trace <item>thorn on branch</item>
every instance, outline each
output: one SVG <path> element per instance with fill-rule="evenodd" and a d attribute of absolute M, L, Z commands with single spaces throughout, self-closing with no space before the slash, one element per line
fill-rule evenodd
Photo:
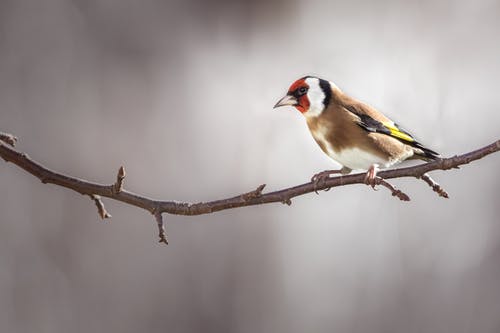
<path fill-rule="evenodd" d="M 262 196 L 262 192 L 266 185 L 267 184 L 261 184 L 261 185 L 257 187 L 257 189 L 247 193 L 243 194 L 242 197 L 244 201 L 249 201 L 252 199 Z"/>
<path fill-rule="evenodd" d="M 11 134 L 0 132 L 0 140 L 1 140 L 13 147 L 14 147 L 17 142 L 18 138 Z"/>
<path fill-rule="evenodd" d="M 126 174 L 125 170 L 123 166 L 121 166 L 117 174 L 117 178 L 115 183 L 113 185 L 113 190 L 114 194 L 116 194 L 120 193 L 123 189 L 123 184 Z"/>
<path fill-rule="evenodd" d="M 391 191 L 392 195 L 392 196 L 396 196 L 398 198 L 402 201 L 410 201 L 410 197 L 406 194 L 382 178 L 377 176 L 375 179 L 375 184 L 377 185 L 381 185 L 387 188 Z"/>
<path fill-rule="evenodd" d="M 94 202 L 97 208 L 100 218 L 104 220 L 105 219 L 113 217 L 108 213 L 99 195 L 91 194 L 93 195 L 90 195 L 91 198 Z"/>
<path fill-rule="evenodd" d="M 154 215 L 157 222 L 159 233 L 159 242 L 168 245 L 168 241 L 165 228 L 163 217 L 161 212 L 160 212 L 157 208 L 153 214 Z"/>
<path fill-rule="evenodd" d="M 426 173 L 424 173 L 424 174 L 416 178 L 419 178 L 426 182 L 433 190 L 434 192 L 438 193 L 438 195 L 445 198 L 449 198 L 449 196 L 447 192 L 436 182 Z"/>

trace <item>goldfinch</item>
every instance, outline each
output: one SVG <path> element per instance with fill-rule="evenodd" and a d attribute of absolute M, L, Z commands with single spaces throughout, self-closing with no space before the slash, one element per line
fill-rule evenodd
<path fill-rule="evenodd" d="M 428 161 L 440 158 L 439 154 L 416 141 L 413 136 L 374 108 L 345 94 L 332 82 L 313 76 L 306 76 L 295 81 L 290 87 L 286 95 L 277 102 L 274 108 L 285 106 L 293 106 L 304 115 L 309 129 L 313 137 L 324 153 L 343 166 L 340 170 L 328 170 L 314 175 L 312 180 L 315 184 L 335 173 L 347 174 L 354 170 L 368 170 L 364 181 L 374 188 L 376 175 L 379 168 L 387 168 L 408 159 L 419 159 Z"/>

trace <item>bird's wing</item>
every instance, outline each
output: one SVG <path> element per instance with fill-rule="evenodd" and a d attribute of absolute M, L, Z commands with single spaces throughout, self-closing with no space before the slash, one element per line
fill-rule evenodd
<path fill-rule="evenodd" d="M 366 131 L 380 133 L 390 136 L 402 142 L 422 151 L 422 155 L 427 158 L 434 159 L 440 156 L 439 154 L 423 146 L 423 145 L 416 141 L 414 137 L 391 120 L 376 110 L 364 104 L 347 104 L 343 106 L 347 111 L 355 115 L 358 119 L 358 125 Z"/>

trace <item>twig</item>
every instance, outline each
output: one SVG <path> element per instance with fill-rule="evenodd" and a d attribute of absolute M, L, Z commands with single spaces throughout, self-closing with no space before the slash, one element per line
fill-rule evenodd
<path fill-rule="evenodd" d="M 279 202 L 290 204 L 292 198 L 319 190 L 347 185 L 364 183 L 365 173 L 360 173 L 338 177 L 332 177 L 327 179 L 319 185 L 311 182 L 272 192 L 262 193 L 263 185 L 259 186 L 256 190 L 229 198 L 207 202 L 193 203 L 156 200 L 122 189 L 122 179 L 110 185 L 105 185 L 91 182 L 59 173 L 49 169 L 0 140 L 0 156 L 7 161 L 11 162 L 38 178 L 45 183 L 49 183 L 68 188 L 85 195 L 96 195 L 109 198 L 142 208 L 154 214 L 159 226 L 164 228 L 161 214 L 166 213 L 180 215 L 200 215 L 233 208 Z M 500 139 L 491 144 L 476 150 L 460 155 L 442 159 L 419 165 L 402 168 L 380 171 L 377 176 L 386 179 L 405 177 L 414 177 L 421 178 L 426 181 L 425 173 L 435 170 L 446 170 L 470 163 L 500 150 Z M 402 199 L 402 194 L 398 194 L 397 190 L 389 187 L 394 195 Z M 162 233 L 160 230 L 160 239 L 163 243 Z M 435 185 L 431 185 L 437 193 Z"/>
<path fill-rule="evenodd" d="M 255 198 L 262 196 L 262 192 L 266 185 L 267 184 L 263 184 L 259 186 L 258 187 L 257 189 L 244 194 L 242 196 L 243 201 L 248 201 Z"/>
<path fill-rule="evenodd" d="M 391 184 L 382 178 L 377 176 L 375 179 L 375 183 L 378 185 L 381 185 L 387 188 L 391 191 L 392 195 L 392 196 L 396 196 L 398 198 L 402 201 L 410 201 L 410 197 L 406 194 L 400 190 L 396 188 Z"/>
<path fill-rule="evenodd" d="M 99 195 L 91 194 L 90 197 L 94 202 L 97 208 L 99 217 L 102 219 L 105 219 L 113 217 L 107 212 L 107 211 Z"/>
<path fill-rule="evenodd" d="M 165 227 L 163 218 L 162 214 L 159 210 L 154 212 L 155 219 L 156 219 L 159 232 L 159 242 L 168 245 L 168 242 Z"/>
<path fill-rule="evenodd" d="M 434 192 L 438 193 L 438 195 L 445 198 L 449 198 L 449 196 L 447 192 L 436 182 L 426 173 L 425 173 L 420 176 L 421 177 L 416 177 L 419 178 L 426 182 L 432 188 Z"/>
<path fill-rule="evenodd" d="M 121 166 L 117 174 L 117 178 L 113 188 L 115 194 L 120 193 L 123 189 L 123 184 L 126 174 L 125 170 L 123 166 Z"/>

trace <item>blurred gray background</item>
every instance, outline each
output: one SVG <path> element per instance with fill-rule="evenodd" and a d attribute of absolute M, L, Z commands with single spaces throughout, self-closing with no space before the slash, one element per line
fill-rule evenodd
<path fill-rule="evenodd" d="M 265 182 L 271 190 L 306 182 L 314 173 L 337 166 L 323 155 L 309 134 L 302 116 L 295 109 L 271 109 L 293 81 L 304 74 L 315 74 L 331 80 L 348 93 L 379 108 L 414 133 L 425 144 L 447 156 L 478 148 L 499 138 L 500 1 L 321 1 L 81 0 L 1 0 L 0 5 L 0 130 L 19 136 L 18 148 L 51 168 L 86 179 L 110 184 L 121 164 L 127 168 L 126 188 L 156 198 L 195 201 L 223 198 L 248 191 Z M 432 173 L 451 195 L 449 200 L 441 199 L 423 183 L 411 178 L 393 181 L 413 198 L 410 203 L 398 202 L 384 189 L 375 192 L 362 184 L 296 198 L 291 207 L 276 204 L 232 210 L 196 217 L 166 216 L 171 246 L 157 245 L 155 221 L 146 211 L 108 200 L 104 201 L 113 218 L 107 223 L 100 222 L 92 201 L 66 189 L 44 184 L 11 164 L 0 163 L 0 332 L 500 332 L 500 181 L 498 175 L 500 153 L 458 170 Z"/>

